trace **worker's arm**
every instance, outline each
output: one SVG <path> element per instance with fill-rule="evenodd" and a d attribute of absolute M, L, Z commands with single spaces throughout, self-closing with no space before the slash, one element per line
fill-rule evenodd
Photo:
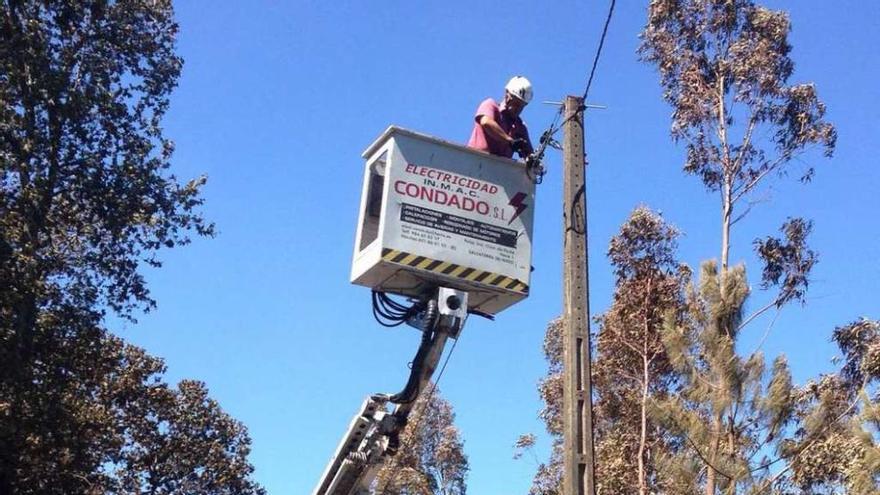
<path fill-rule="evenodd" d="M 530 142 L 526 130 L 525 138 L 518 140 L 504 131 L 497 122 L 487 115 L 480 115 L 478 121 L 486 133 L 490 135 L 494 138 L 501 141 L 505 141 L 523 158 L 527 157 L 534 151 Z M 522 146 L 516 146 L 515 141 L 519 142 Z"/>
<path fill-rule="evenodd" d="M 505 132 L 497 122 L 487 115 L 480 115 L 478 118 L 478 122 L 489 136 L 499 141 L 505 141 L 509 144 L 513 142 L 513 138 Z"/>

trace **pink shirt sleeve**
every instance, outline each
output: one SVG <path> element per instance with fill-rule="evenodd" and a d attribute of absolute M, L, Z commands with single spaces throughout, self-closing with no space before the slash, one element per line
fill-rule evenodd
<path fill-rule="evenodd" d="M 480 117 L 487 116 L 491 118 L 496 121 L 498 120 L 497 114 L 500 110 L 498 105 L 493 98 L 488 98 L 482 102 L 477 109 L 475 117 L 475 121 L 479 122 Z"/>

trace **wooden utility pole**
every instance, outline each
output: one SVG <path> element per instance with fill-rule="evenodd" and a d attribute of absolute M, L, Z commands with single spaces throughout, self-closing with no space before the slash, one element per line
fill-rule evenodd
<path fill-rule="evenodd" d="M 563 495 L 595 495 L 591 383 L 587 251 L 587 232 L 583 119 L 584 99 L 574 96 L 567 96 L 565 101 L 563 155 L 564 281 L 563 408 L 564 455 Z"/>

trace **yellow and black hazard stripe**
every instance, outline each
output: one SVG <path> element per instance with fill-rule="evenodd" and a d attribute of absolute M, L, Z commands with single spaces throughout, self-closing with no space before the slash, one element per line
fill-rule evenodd
<path fill-rule="evenodd" d="M 502 275 L 465 266 L 424 257 L 393 249 L 384 248 L 382 252 L 382 259 L 386 261 L 436 273 L 468 281 L 475 282 L 528 295 L 529 287 L 521 281 Z"/>

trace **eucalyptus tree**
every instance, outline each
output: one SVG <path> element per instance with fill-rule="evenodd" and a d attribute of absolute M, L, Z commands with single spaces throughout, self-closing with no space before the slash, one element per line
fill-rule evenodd
<path fill-rule="evenodd" d="M 797 172 L 802 182 L 813 178 L 814 168 L 800 165 L 798 157 L 817 145 L 830 157 L 836 144 L 836 130 L 824 118 L 826 110 L 813 83 L 789 84 L 794 68 L 789 41 L 790 19 L 785 12 L 767 9 L 750 0 L 651 0 L 640 49 L 641 58 L 659 69 L 664 98 L 673 108 L 671 133 L 674 140 L 685 142 L 687 155 L 683 171 L 699 178 L 707 189 L 719 194 L 721 227 L 719 262 L 722 271 L 728 270 L 731 227 L 749 212 L 751 195 L 769 178 Z"/>
<path fill-rule="evenodd" d="M 739 355 L 736 346 L 743 329 L 764 313 L 804 299 L 816 255 L 806 243 L 812 224 L 800 218 L 789 218 L 782 224 L 782 236 L 755 240 L 756 251 L 763 262 L 762 287 L 772 290 L 770 299 L 759 309 L 746 315 L 746 303 L 751 294 L 744 265 L 730 266 L 731 228 L 747 215 L 756 202 L 755 195 L 769 179 L 797 174 L 802 182 L 810 181 L 815 170 L 797 158 L 817 147 L 830 157 L 836 142 L 835 128 L 825 120 L 825 109 L 813 84 L 790 84 L 794 66 L 788 37 L 791 21 L 786 13 L 767 9 L 750 0 L 655 0 L 650 3 L 640 51 L 642 59 L 659 69 L 664 98 L 673 108 L 671 133 L 675 140 L 684 142 L 686 149 L 685 172 L 698 177 L 707 189 L 720 197 L 720 258 L 702 264 L 697 286 L 688 292 L 689 319 L 683 324 L 668 325 L 663 335 L 670 358 L 685 383 L 680 399 L 668 401 L 657 413 L 667 418 L 669 430 L 685 439 L 690 449 L 669 462 L 669 471 L 689 474 L 706 494 L 777 490 L 780 478 L 771 474 L 766 452 L 774 446 L 781 453 L 785 428 L 795 420 L 796 394 L 784 356 L 776 358 L 768 374 L 761 352 Z"/>
<path fill-rule="evenodd" d="M 605 494 L 625 494 L 637 491 L 642 494 L 665 492 L 668 482 L 659 475 L 656 462 L 680 447 L 676 438 L 665 434 L 662 427 L 652 416 L 653 406 L 676 392 L 678 380 L 667 354 L 662 338 L 663 325 L 683 320 L 685 312 L 683 293 L 690 276 L 690 270 L 676 262 L 677 230 L 665 222 L 661 216 L 643 206 L 635 209 L 610 243 L 608 253 L 615 276 L 615 289 L 611 306 L 598 320 L 594 374 L 597 485 Z"/>

